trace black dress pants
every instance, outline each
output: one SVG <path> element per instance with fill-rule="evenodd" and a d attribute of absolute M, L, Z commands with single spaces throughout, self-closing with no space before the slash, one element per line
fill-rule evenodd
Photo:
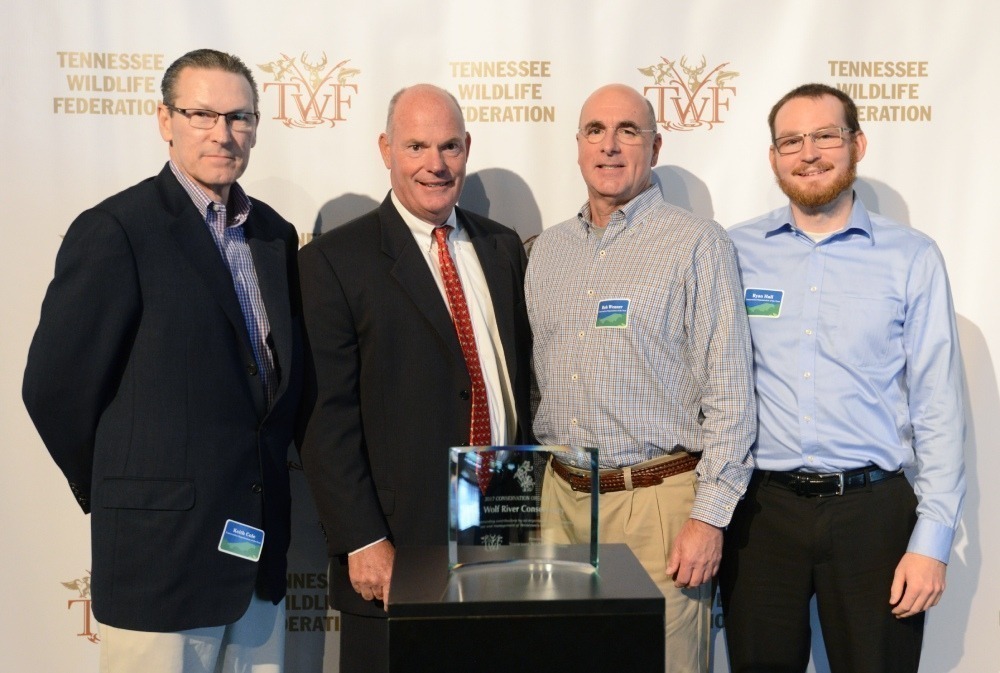
<path fill-rule="evenodd" d="M 341 623 L 339 669 L 339 673 L 388 673 L 388 619 L 369 617 L 345 613 L 341 613 Z"/>
<path fill-rule="evenodd" d="M 808 666 L 811 642 L 809 603 L 814 594 L 832 673 L 914 673 L 918 669 L 925 614 L 901 620 L 892 615 L 889 597 L 894 571 L 905 551 L 916 520 L 916 499 L 909 483 L 901 475 L 833 497 L 804 497 L 767 479 L 759 471 L 754 474 L 744 500 L 739 503 L 727 530 L 719 579 L 731 673 L 802 673 Z"/>

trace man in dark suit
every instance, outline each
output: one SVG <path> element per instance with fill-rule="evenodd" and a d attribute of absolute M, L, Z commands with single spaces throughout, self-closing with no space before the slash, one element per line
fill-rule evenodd
<path fill-rule="evenodd" d="M 164 74 L 158 121 L 171 158 L 159 175 L 143 181 L 79 215 L 65 235 L 28 357 L 22 396 L 35 425 L 83 510 L 91 514 L 93 610 L 100 624 L 102 672 L 233 670 L 238 663 L 283 664 L 283 613 L 290 506 L 287 460 L 301 388 L 301 328 L 297 305 L 296 230 L 265 203 L 247 197 L 238 184 L 256 140 L 258 96 L 251 72 L 237 57 L 211 50 L 196 50 L 178 59 Z"/>
<path fill-rule="evenodd" d="M 396 546 L 447 543 L 447 471 L 449 446 L 527 442 L 530 340 L 522 284 L 526 260 L 520 240 L 513 230 L 455 207 L 462 188 L 471 141 L 455 98 L 437 87 L 418 85 L 400 91 L 390 102 L 386 131 L 378 142 L 393 188 L 379 208 L 320 237 L 300 251 L 300 265 L 304 320 L 308 347 L 301 446 L 304 467 L 318 507 L 332 559 L 331 597 L 342 614 L 341 672 L 386 669 L 385 605 L 389 591 Z"/>

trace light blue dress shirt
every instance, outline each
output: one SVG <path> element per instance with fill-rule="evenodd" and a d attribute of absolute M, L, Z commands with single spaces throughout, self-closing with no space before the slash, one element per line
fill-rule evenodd
<path fill-rule="evenodd" d="M 759 432 L 754 452 L 758 470 L 838 472 L 874 464 L 886 470 L 909 468 L 918 500 L 918 519 L 907 550 L 947 562 L 965 495 L 963 448 L 965 427 L 963 373 L 954 311 L 945 265 L 937 245 L 924 234 L 867 211 L 856 195 L 847 227 L 818 243 L 794 226 L 790 206 L 733 227 L 729 232 L 737 248 L 752 336 L 758 401 Z"/>

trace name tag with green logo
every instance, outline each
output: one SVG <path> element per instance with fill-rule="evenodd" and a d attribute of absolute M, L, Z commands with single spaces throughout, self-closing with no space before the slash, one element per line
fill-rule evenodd
<path fill-rule="evenodd" d="M 626 328 L 628 324 L 629 299 L 607 299 L 599 302 L 597 318 L 595 325 L 596 328 Z"/>
<path fill-rule="evenodd" d="M 781 290 L 749 288 L 745 289 L 745 304 L 748 317 L 753 318 L 776 318 L 780 316 L 783 293 Z"/>
<path fill-rule="evenodd" d="M 226 522 L 223 533 L 218 546 L 219 551 L 251 561 L 258 562 L 264 541 L 264 531 L 260 529 L 228 519 Z"/>

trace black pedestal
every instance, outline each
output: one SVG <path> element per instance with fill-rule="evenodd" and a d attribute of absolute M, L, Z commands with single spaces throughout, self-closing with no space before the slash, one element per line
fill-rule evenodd
<path fill-rule="evenodd" d="M 627 546 L 618 544 L 600 546 L 600 571 L 578 565 L 538 562 L 468 566 L 449 573 L 446 547 L 399 548 L 396 553 L 388 613 L 390 672 L 432 671 L 436 673 L 510 671 L 515 673 L 613 671 L 664 671 L 664 598 Z"/>

